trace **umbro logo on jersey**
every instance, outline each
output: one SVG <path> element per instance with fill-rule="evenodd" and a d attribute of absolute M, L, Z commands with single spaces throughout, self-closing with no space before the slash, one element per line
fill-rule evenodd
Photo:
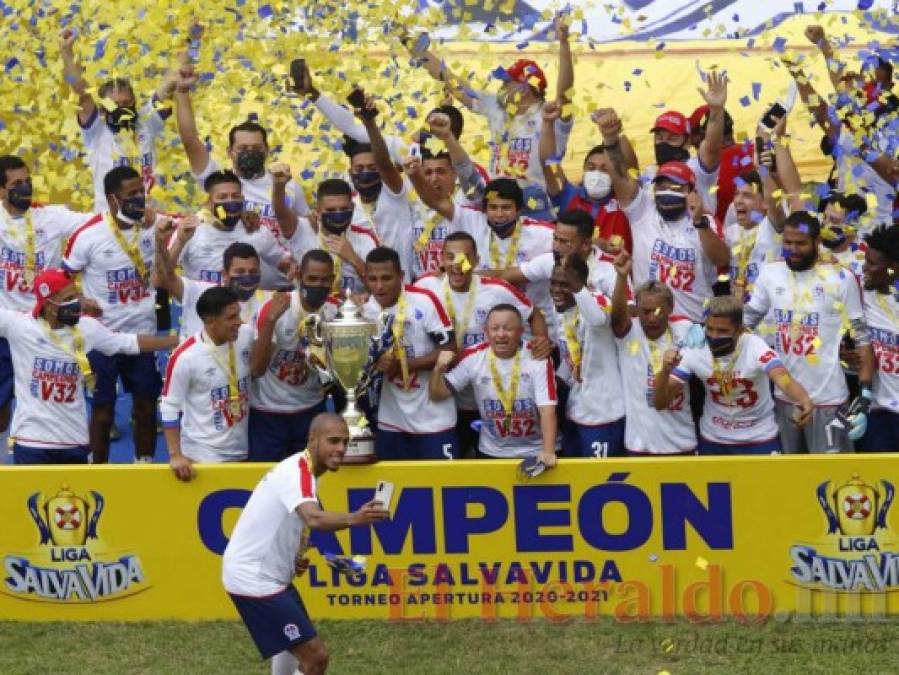
<path fill-rule="evenodd" d="M 205 373 L 207 376 L 211 376 L 215 374 L 216 370 L 213 366 L 210 368 L 206 369 Z"/>
<path fill-rule="evenodd" d="M 775 292 L 775 295 L 779 296 L 783 295 L 786 290 L 785 287 L 778 286 L 774 288 Z"/>

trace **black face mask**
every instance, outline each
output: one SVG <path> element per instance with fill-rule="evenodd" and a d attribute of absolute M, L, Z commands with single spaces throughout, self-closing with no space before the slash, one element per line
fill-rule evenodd
<path fill-rule="evenodd" d="M 350 176 L 356 190 L 363 199 L 369 201 L 377 197 L 380 193 L 382 182 L 379 172 L 375 171 L 362 171 L 358 173 L 351 173 Z"/>
<path fill-rule="evenodd" d="M 240 200 L 222 202 L 216 205 L 216 216 L 227 229 L 233 229 L 239 222 L 243 214 L 244 208 L 244 202 Z M 219 206 L 225 213 L 224 217 L 219 217 L 218 208 Z"/>
<path fill-rule="evenodd" d="M 340 235 L 344 233 L 351 223 L 354 213 L 353 208 L 339 211 L 325 211 L 321 213 L 320 220 L 323 228 L 331 234 Z"/>
<path fill-rule="evenodd" d="M 843 228 L 839 226 L 830 225 L 825 227 L 823 231 L 828 232 L 832 235 L 832 238 L 822 236 L 821 240 L 821 244 L 825 247 L 832 250 L 840 246 L 846 241 L 847 237 Z"/>
<path fill-rule="evenodd" d="M 330 290 L 329 286 L 312 286 L 301 283 L 300 288 L 301 297 L 304 303 L 313 310 L 316 310 L 323 306 L 329 294 Z"/>
<path fill-rule="evenodd" d="M 712 354 L 717 357 L 724 356 L 732 352 L 735 346 L 735 337 L 707 337 L 706 340 Z"/>
<path fill-rule="evenodd" d="M 241 275 L 232 277 L 229 281 L 228 287 L 238 298 L 242 302 L 248 301 L 254 294 L 258 288 L 261 280 L 261 276 L 257 274 L 253 275 Z"/>
<path fill-rule="evenodd" d="M 77 325 L 80 319 L 82 311 L 81 307 L 81 303 L 79 299 L 75 299 L 70 301 L 56 305 L 57 307 L 57 321 L 64 326 L 73 326 Z"/>
<path fill-rule="evenodd" d="M 236 163 L 236 167 L 239 174 L 243 177 L 248 179 L 252 179 L 260 177 L 264 174 L 264 168 L 266 157 L 266 153 L 261 150 L 244 150 L 237 153 Z"/>
<path fill-rule="evenodd" d="M 31 207 L 33 192 L 32 181 L 29 179 L 24 182 L 8 189 L 8 200 L 11 205 L 18 210 L 25 211 Z"/>
<path fill-rule="evenodd" d="M 669 190 L 657 190 L 654 195 L 655 204 L 657 209 L 664 220 L 673 221 L 678 220 L 682 218 L 687 209 L 686 200 L 687 195 Z"/>
<path fill-rule="evenodd" d="M 678 147 L 664 142 L 655 142 L 655 151 L 656 161 L 659 166 L 671 161 L 676 161 L 685 162 L 689 157 L 689 151 L 682 147 Z"/>
<path fill-rule="evenodd" d="M 120 106 L 107 113 L 105 117 L 108 128 L 114 133 L 124 130 L 133 130 L 136 126 L 138 115 L 136 108 L 132 106 Z"/>
<path fill-rule="evenodd" d="M 143 219 L 146 209 L 146 197 L 143 193 L 128 198 L 120 199 L 120 208 L 117 217 L 123 222 L 133 225 Z"/>
<path fill-rule="evenodd" d="M 517 217 L 507 222 L 498 223 L 488 220 L 488 225 L 499 238 L 506 238 L 512 233 L 517 222 Z"/>

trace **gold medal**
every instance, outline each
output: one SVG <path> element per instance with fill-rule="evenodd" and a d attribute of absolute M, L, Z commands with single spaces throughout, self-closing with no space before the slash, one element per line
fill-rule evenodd
<path fill-rule="evenodd" d="M 230 414 L 235 418 L 240 416 L 242 408 L 240 398 L 229 398 L 228 406 Z"/>
<path fill-rule="evenodd" d="M 36 275 L 33 269 L 26 268 L 22 270 L 22 275 L 26 285 L 30 288 L 34 287 L 33 286 Z"/>

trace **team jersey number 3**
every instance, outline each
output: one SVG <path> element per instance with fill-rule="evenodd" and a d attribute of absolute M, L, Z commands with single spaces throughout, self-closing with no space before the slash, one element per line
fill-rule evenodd
<path fill-rule="evenodd" d="M 724 407 L 731 407 L 750 408 L 758 401 L 759 395 L 754 389 L 752 380 L 742 378 L 737 378 L 733 380 L 729 395 L 725 395 L 721 390 L 720 383 L 713 377 L 706 380 L 707 388 L 715 403 Z"/>

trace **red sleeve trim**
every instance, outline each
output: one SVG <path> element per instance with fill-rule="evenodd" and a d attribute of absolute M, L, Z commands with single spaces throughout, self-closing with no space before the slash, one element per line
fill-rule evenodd
<path fill-rule="evenodd" d="M 380 242 L 375 232 L 368 228 L 362 226 L 352 225 L 350 227 L 351 231 L 368 236 L 372 239 L 376 246 L 381 246 Z"/>
<path fill-rule="evenodd" d="M 489 348 L 489 343 L 485 341 L 465 348 L 460 353 L 457 362 L 457 364 L 469 357 L 477 354 Z"/>
<path fill-rule="evenodd" d="M 521 222 L 523 226 L 528 227 L 541 227 L 549 229 L 551 231 L 555 231 L 555 226 L 551 223 L 546 221 L 527 218 L 522 218 Z"/>
<path fill-rule="evenodd" d="M 520 289 L 502 279 L 486 276 L 482 276 L 480 279 L 481 284 L 500 286 L 514 295 L 518 301 L 526 306 L 531 307 L 533 306 L 531 301 Z"/>
<path fill-rule="evenodd" d="M 668 318 L 669 322 L 692 322 L 687 316 L 681 315 L 671 314 Z"/>
<path fill-rule="evenodd" d="M 551 359 L 546 359 L 547 379 L 548 393 L 550 398 L 555 401 L 558 401 L 555 378 L 555 374 L 553 364 Z"/>
<path fill-rule="evenodd" d="M 164 385 L 162 391 L 163 396 L 167 395 L 172 374 L 178 358 L 196 342 L 196 338 L 192 335 L 172 353 L 168 361 L 166 369 Z"/>
<path fill-rule="evenodd" d="M 442 304 L 436 295 L 430 290 L 410 285 L 406 285 L 404 288 L 406 292 L 419 293 L 424 295 L 430 299 L 434 306 L 442 323 L 448 328 L 452 328 L 452 322 L 446 312 Z"/>
<path fill-rule="evenodd" d="M 310 499 L 315 497 L 313 487 L 313 477 L 305 457 L 301 456 L 299 459 L 300 485 L 300 492 L 301 498 Z"/>
<path fill-rule="evenodd" d="M 256 329 L 260 331 L 262 327 L 267 318 L 269 313 L 271 310 L 271 304 L 272 300 L 270 299 L 264 302 L 259 311 L 257 316 Z"/>
<path fill-rule="evenodd" d="M 102 221 L 103 214 L 95 214 L 95 215 L 75 230 L 69 239 L 64 253 L 64 257 L 70 257 L 71 253 L 76 240 L 82 232 Z"/>

